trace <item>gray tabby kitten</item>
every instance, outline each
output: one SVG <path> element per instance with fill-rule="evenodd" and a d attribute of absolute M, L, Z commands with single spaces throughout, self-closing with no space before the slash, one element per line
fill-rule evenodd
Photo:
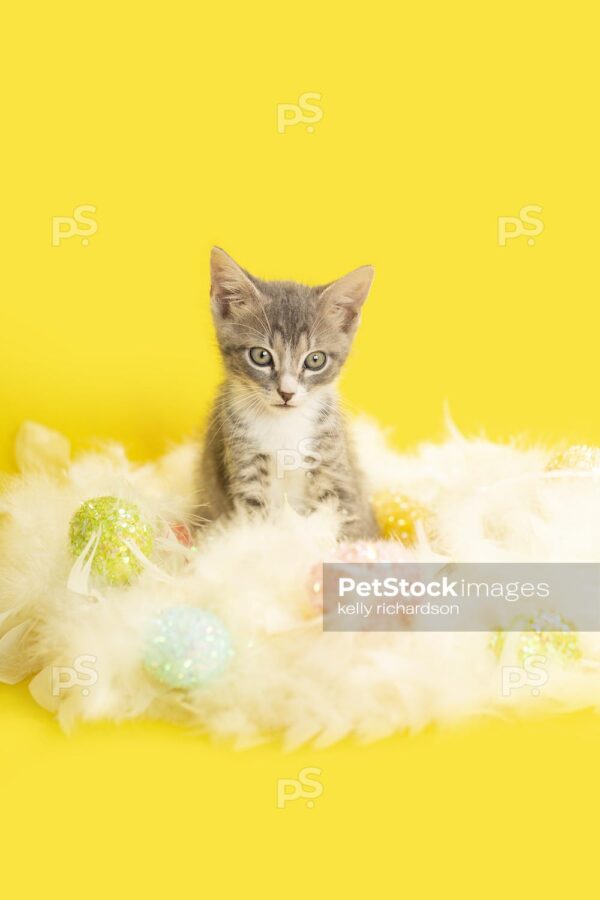
<path fill-rule="evenodd" d="M 201 517 L 208 521 L 243 510 L 252 514 L 266 515 L 286 499 L 300 514 L 308 514 L 322 504 L 335 504 L 341 518 L 340 538 L 352 539 L 377 537 L 377 529 L 337 397 L 336 382 L 351 346 L 374 273 L 372 266 L 362 267 L 327 285 L 313 288 L 289 281 L 263 281 L 244 271 L 222 249 L 214 247 L 211 256 L 211 306 L 221 352 L 227 373 L 212 411 L 201 459 Z"/>

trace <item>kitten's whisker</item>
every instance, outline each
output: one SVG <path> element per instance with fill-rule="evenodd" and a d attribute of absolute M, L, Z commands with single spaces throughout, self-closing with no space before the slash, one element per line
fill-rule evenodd
<path fill-rule="evenodd" d="M 190 524 L 194 525 L 198 525 L 212 521 L 205 517 L 194 514 L 189 517 Z"/>
<path fill-rule="evenodd" d="M 251 397 L 247 405 L 237 409 L 235 413 L 238 416 L 237 421 L 241 428 L 242 422 L 241 416 L 245 413 L 250 413 L 258 410 L 262 403 L 262 398 L 258 397 Z"/>
<path fill-rule="evenodd" d="M 263 341 L 265 337 L 264 333 L 248 325 L 242 324 L 238 324 L 240 325 L 236 325 L 236 330 L 241 330 L 243 329 L 250 334 L 256 335 L 259 340 Z"/>
<path fill-rule="evenodd" d="M 271 327 L 262 304 L 260 304 L 258 308 L 262 316 L 262 322 L 258 315 L 253 310 L 251 313 L 252 317 L 256 320 L 262 328 L 263 322 L 266 327 L 266 332 L 272 342 L 273 336 Z"/>
<path fill-rule="evenodd" d="M 234 422 L 234 431 L 231 436 L 235 438 L 235 428 L 241 426 L 241 418 L 238 418 L 238 414 L 249 409 L 253 401 L 258 405 L 261 401 L 261 397 L 250 394 L 244 394 L 241 396 L 235 397 L 227 403 L 223 399 L 224 408 Z M 225 414 L 219 427 L 216 431 L 212 433 L 210 441 L 212 443 L 228 423 L 227 413 Z"/>
<path fill-rule="evenodd" d="M 261 305 L 259 308 L 266 327 L 269 335 L 272 341 L 272 331 L 270 323 L 267 316 L 265 307 Z"/>
<path fill-rule="evenodd" d="M 316 330 L 321 323 L 324 319 L 327 313 L 327 310 L 323 310 L 317 317 L 311 328 L 308 337 L 309 346 L 311 344 Z"/>

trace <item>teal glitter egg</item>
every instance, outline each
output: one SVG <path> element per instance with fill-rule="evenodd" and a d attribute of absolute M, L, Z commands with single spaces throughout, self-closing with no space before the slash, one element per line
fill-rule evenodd
<path fill-rule="evenodd" d="M 94 534 L 98 535 L 98 542 L 93 558 L 91 571 L 112 586 L 121 586 L 129 584 L 142 570 L 142 564 L 132 552 L 126 541 L 134 543 L 147 558 L 152 553 L 154 541 L 154 530 L 135 504 L 112 496 L 103 496 L 88 500 L 82 504 L 71 520 L 69 533 L 72 552 L 75 557 L 79 557 Z"/>
<path fill-rule="evenodd" d="M 148 642 L 144 657 L 144 667 L 151 676 L 166 687 L 193 688 L 205 685 L 225 670 L 233 655 L 233 649 L 229 632 L 219 618 L 210 612 L 195 607 L 171 607 L 162 613 L 153 621 L 148 637 Z"/>

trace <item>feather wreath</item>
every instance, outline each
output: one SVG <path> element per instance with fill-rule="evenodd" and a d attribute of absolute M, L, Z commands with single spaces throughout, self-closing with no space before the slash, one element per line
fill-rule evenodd
<path fill-rule="evenodd" d="M 323 747 L 350 735 L 366 740 L 482 714 L 561 712 L 600 704 L 600 634 L 546 635 L 546 678 L 541 690 L 502 691 L 502 669 L 516 662 L 521 635 L 510 633 L 497 640 L 488 633 L 324 633 L 318 599 L 320 562 L 326 559 L 600 562 L 600 461 L 594 448 L 574 448 L 560 456 L 541 449 L 464 439 L 453 427 L 445 444 L 424 446 L 412 456 L 390 450 L 377 426 L 357 421 L 354 435 L 387 542 L 337 546 L 335 512 L 326 508 L 305 519 L 286 506 L 271 521 L 236 521 L 214 529 L 194 546 L 191 536 L 196 445 L 183 443 L 153 464 L 132 465 L 121 447 L 111 444 L 71 460 L 68 439 L 39 425 L 25 423 L 17 437 L 16 454 L 20 474 L 7 479 L 0 500 L 0 680 L 13 684 L 28 678 L 32 696 L 68 729 L 78 720 L 123 719 L 144 715 L 187 723 L 243 747 L 279 734 L 289 748 L 311 740 Z"/>

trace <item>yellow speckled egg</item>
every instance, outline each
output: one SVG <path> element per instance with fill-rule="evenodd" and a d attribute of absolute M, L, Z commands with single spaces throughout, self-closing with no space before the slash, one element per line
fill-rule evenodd
<path fill-rule="evenodd" d="M 392 539 L 401 541 L 408 546 L 414 544 L 417 538 L 417 532 L 416 527 L 418 522 L 428 523 L 432 515 L 431 511 L 407 495 L 394 491 L 386 491 L 375 494 L 371 500 L 377 523 L 383 538 L 388 540 Z"/>

